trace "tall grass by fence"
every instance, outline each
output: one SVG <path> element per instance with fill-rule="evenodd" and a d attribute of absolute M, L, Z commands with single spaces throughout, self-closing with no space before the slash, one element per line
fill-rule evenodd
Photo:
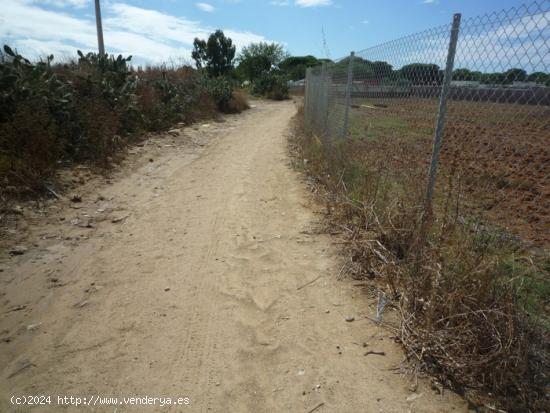
<path fill-rule="evenodd" d="M 310 139 L 302 143 L 302 152 L 313 172 L 339 197 L 338 208 L 352 239 L 349 268 L 359 277 L 382 277 L 386 283 L 385 293 L 396 299 L 403 318 L 399 336 L 412 358 L 428 367 L 451 386 L 494 394 L 508 411 L 544 411 L 550 403 L 542 383 L 548 382 L 548 347 L 550 287 L 550 1 L 543 1 L 477 17 L 454 16 L 450 23 L 360 51 L 334 62 L 307 70 L 303 124 Z"/>

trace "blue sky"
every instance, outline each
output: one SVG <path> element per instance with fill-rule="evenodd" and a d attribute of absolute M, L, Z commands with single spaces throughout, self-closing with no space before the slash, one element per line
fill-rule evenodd
<path fill-rule="evenodd" d="M 110 53 L 133 54 L 138 63 L 146 62 L 157 63 L 171 60 L 178 62 L 189 60 L 193 37 L 205 38 L 213 29 L 221 28 L 233 39 L 239 48 L 253 41 L 275 41 L 283 44 L 292 55 L 312 54 L 324 58 L 322 35 L 323 28 L 331 58 L 346 56 L 351 50 L 360 50 L 405 35 L 450 22 L 453 12 L 462 12 L 465 18 L 498 10 L 520 6 L 523 2 L 511 0 L 278 0 L 205 0 L 201 2 L 176 0 L 102 0 L 106 48 Z M 34 57 L 50 53 L 63 57 L 73 56 L 77 48 L 87 51 L 96 49 L 93 0 L 2 0 L 0 19 L 0 41 L 16 46 L 21 53 Z M 547 10 L 549 1 L 543 0 Z"/>

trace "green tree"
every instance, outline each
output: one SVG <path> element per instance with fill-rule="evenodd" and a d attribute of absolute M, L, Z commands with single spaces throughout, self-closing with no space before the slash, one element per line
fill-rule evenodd
<path fill-rule="evenodd" d="M 253 83 L 253 93 L 256 95 L 262 95 L 269 99 L 276 100 L 283 100 L 288 98 L 288 87 L 286 78 L 279 70 L 274 70 L 270 72 L 262 74 L 259 78 L 255 79 Z"/>
<path fill-rule="evenodd" d="M 372 62 L 358 57 L 354 57 L 352 65 L 353 79 L 358 80 L 367 79 L 371 80 L 376 78 L 376 74 L 372 65 Z M 347 58 L 342 61 L 343 68 L 346 74 L 347 73 L 349 62 L 349 58 Z"/>
<path fill-rule="evenodd" d="M 513 68 L 504 72 L 505 82 L 507 83 L 511 83 L 515 81 L 525 81 L 527 78 L 527 74 L 525 70 L 517 68 Z"/>
<path fill-rule="evenodd" d="M 375 78 L 375 74 L 371 62 L 360 57 L 354 57 L 352 63 L 352 68 L 353 76 L 354 80 L 367 79 L 371 79 Z M 349 68 L 350 56 L 342 59 L 335 64 L 332 70 L 334 76 L 340 78 L 346 78 Z"/>
<path fill-rule="evenodd" d="M 481 72 L 474 71 L 470 71 L 469 69 L 464 68 L 460 68 L 455 70 L 454 69 L 452 78 L 453 80 L 464 81 L 479 81 L 481 76 Z"/>
<path fill-rule="evenodd" d="M 380 79 L 391 78 L 393 74 L 393 69 L 392 65 L 384 61 L 375 61 L 371 63 L 372 70 L 373 70 L 377 79 Z"/>
<path fill-rule="evenodd" d="M 476 81 L 480 81 L 482 74 L 482 72 L 478 71 L 473 71 L 471 72 L 472 80 Z"/>
<path fill-rule="evenodd" d="M 241 76 L 246 79 L 252 81 L 262 76 L 262 74 L 268 73 L 279 65 L 287 56 L 282 45 L 275 43 L 258 42 L 260 43 L 252 43 L 248 46 L 244 47 L 238 58 L 239 63 L 238 70 Z"/>
<path fill-rule="evenodd" d="M 216 77 L 229 74 L 233 69 L 233 62 L 236 52 L 236 47 L 234 46 L 231 38 L 225 36 L 222 30 L 218 30 L 210 35 L 207 41 L 195 38 L 194 43 L 194 49 L 192 53 L 192 57 L 195 61 L 197 69 L 205 69 L 210 77 Z"/>
<path fill-rule="evenodd" d="M 319 60 L 313 56 L 308 55 L 306 56 L 294 56 L 288 57 L 282 61 L 279 65 L 280 70 L 291 80 L 297 80 L 304 79 L 306 75 L 307 68 L 316 66 L 320 64 Z"/>
<path fill-rule="evenodd" d="M 534 82 L 538 83 L 543 84 L 550 79 L 550 75 L 546 73 L 542 72 L 534 72 L 528 75 L 526 80 L 530 82 Z"/>
<path fill-rule="evenodd" d="M 389 63 L 382 61 L 375 61 L 373 62 L 362 58 L 356 55 L 353 59 L 352 64 L 353 80 L 380 80 L 392 78 L 394 74 L 393 68 Z M 350 57 L 346 57 L 335 64 L 334 71 L 335 75 L 339 77 L 347 77 L 349 66 Z"/>
<path fill-rule="evenodd" d="M 439 68 L 439 66 L 435 64 L 413 63 L 402 67 L 399 72 L 401 77 L 409 81 L 413 84 L 440 84 L 442 81 L 442 73 Z"/>
<path fill-rule="evenodd" d="M 497 85 L 501 85 L 506 83 L 506 76 L 504 73 L 496 72 L 494 73 L 483 73 L 480 78 L 481 83 L 486 84 Z"/>

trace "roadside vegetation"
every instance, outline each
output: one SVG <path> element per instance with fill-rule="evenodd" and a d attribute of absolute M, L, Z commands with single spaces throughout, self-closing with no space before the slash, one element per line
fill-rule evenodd
<path fill-rule="evenodd" d="M 55 63 L 53 55 L 38 62 L 32 62 L 5 45 L 0 62 L 0 179 L 2 183 L 0 196 L 4 199 L 13 196 L 35 196 L 43 193 L 48 181 L 60 166 L 89 161 L 103 167 L 108 166 L 126 145 L 142 139 L 144 132 L 165 130 L 179 122 L 190 123 L 199 119 L 213 117 L 219 112 L 232 113 L 242 111 L 248 107 L 245 96 L 234 88 L 233 83 L 219 76 L 189 67 L 169 68 L 163 66 L 134 69 L 130 65 L 132 57 L 112 56 L 78 52 L 78 58 L 69 62 Z"/>
<path fill-rule="evenodd" d="M 305 67 L 317 64 L 315 57 L 302 58 L 289 56 L 281 45 L 264 43 L 251 44 L 238 53 L 232 40 L 218 29 L 206 39 L 195 39 L 192 57 L 195 65 L 135 67 L 130 57 L 78 52 L 74 59 L 67 61 L 57 61 L 52 54 L 37 61 L 31 61 L 6 45 L 0 53 L 0 201 L 14 198 L 32 198 L 43 195 L 56 170 L 75 163 L 91 163 L 104 168 L 120 157 L 126 146 L 142 139 L 145 133 L 165 130 L 181 122 L 186 124 L 202 119 L 214 117 L 219 113 L 238 113 L 248 108 L 247 98 L 250 94 L 275 100 L 288 99 L 288 80 L 305 77 Z"/>
<path fill-rule="evenodd" d="M 393 307 L 399 320 L 396 324 L 382 318 L 383 325 L 392 330 L 405 349 L 415 371 L 428 371 L 437 379 L 435 387 L 449 387 L 462 393 L 483 411 L 532 412 L 550 411 L 548 391 L 550 367 L 550 257 L 542 253 L 535 254 L 532 249 L 505 229 L 477 219 L 461 206 L 470 199 L 458 183 L 461 179 L 453 169 L 442 171 L 432 219 L 425 228 L 421 218 L 427 165 L 414 159 L 416 151 L 430 152 L 404 131 L 403 140 L 392 134 L 383 135 L 386 119 L 381 119 L 377 127 L 354 129 L 357 125 L 351 124 L 353 139 L 329 143 L 304 126 L 302 109 L 297 116 L 293 145 L 298 155 L 296 166 L 312 176 L 325 203 L 330 224 L 345 237 L 343 250 L 346 260 L 343 271 L 358 279 L 371 281 L 378 293 L 378 308 Z"/>

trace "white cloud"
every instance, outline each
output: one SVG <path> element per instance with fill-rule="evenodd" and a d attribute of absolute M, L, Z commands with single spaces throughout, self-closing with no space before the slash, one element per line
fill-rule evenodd
<path fill-rule="evenodd" d="M 206 3 L 198 2 L 200 3 L 195 3 L 196 7 L 205 12 L 211 13 L 215 11 L 215 7 L 210 4 Z"/>
<path fill-rule="evenodd" d="M 238 31 L 230 29 L 225 29 L 224 34 L 232 39 L 234 44 L 235 44 L 239 50 L 251 43 L 266 42 L 273 42 L 268 40 L 263 36 L 252 33 L 247 31 L 243 32 L 244 31 Z M 214 31 L 211 28 L 210 32 Z"/>
<path fill-rule="evenodd" d="M 439 0 L 423 0 L 422 3 L 423 4 L 438 4 L 439 2 Z"/>
<path fill-rule="evenodd" d="M 368 25 L 370 23 L 368 19 L 367 21 L 366 19 L 361 22 L 361 23 L 365 25 Z"/>
<path fill-rule="evenodd" d="M 109 15 L 104 20 L 104 26 L 107 28 L 115 28 L 119 30 L 131 32 L 138 34 L 146 34 L 150 37 L 160 42 L 165 41 L 171 41 L 192 45 L 194 37 L 205 37 L 212 31 L 207 27 L 203 27 L 199 22 L 173 16 L 156 11 L 133 6 L 123 3 L 115 3 L 107 9 Z"/>
<path fill-rule="evenodd" d="M 271 0 L 270 5 L 283 7 L 292 5 L 304 8 L 308 8 L 324 6 L 330 6 L 334 4 L 332 0 L 294 0 L 293 2 L 290 0 Z M 333 6 L 336 8 L 341 8 L 341 5 L 337 4 Z"/>
<path fill-rule="evenodd" d="M 63 12 L 56 12 L 43 9 L 34 5 L 27 1 L 15 0 L 4 0 L 0 17 L 0 38 L 4 38 L 8 37 L 16 39 L 37 39 L 53 41 L 64 41 L 68 40 L 75 43 L 85 45 L 90 45 L 94 44 L 96 40 L 95 31 L 95 26 L 88 21 L 77 18 Z"/>
<path fill-rule="evenodd" d="M 24 53 L 25 56 L 42 57 L 50 54 L 54 54 L 55 60 L 58 61 L 64 61 L 76 58 L 74 47 L 62 42 L 54 40 L 42 40 L 29 38 L 27 39 L 19 39 L 14 41 L 13 46 L 15 46 L 20 53 Z"/>
<path fill-rule="evenodd" d="M 67 7 L 82 8 L 86 6 L 90 3 L 91 3 L 91 0 L 34 0 L 35 3 L 40 4 L 44 4 L 51 5 L 57 7 Z"/>
<path fill-rule="evenodd" d="M 306 8 L 310 7 L 329 6 L 333 4 L 333 0 L 295 0 L 295 3 L 297 6 Z"/>
<path fill-rule="evenodd" d="M 154 10 L 137 7 L 124 3 L 106 3 L 103 10 L 104 18 L 103 22 L 105 43 L 108 52 L 118 54 L 133 55 L 135 63 L 158 63 L 178 59 L 190 59 L 192 44 L 195 37 L 205 38 L 216 29 L 195 21 L 170 15 Z M 77 17 L 64 10 L 47 10 L 41 7 L 34 0 L 2 0 L 2 14 L 0 14 L 0 40 L 15 46 L 21 54 L 34 58 L 48 54 L 54 54 L 57 60 L 63 57 L 75 57 L 77 48 L 85 52 L 97 50 L 97 42 L 94 16 Z M 225 28 L 224 33 L 231 38 L 239 50 L 251 42 L 270 41 L 261 35 L 232 28 Z"/>

